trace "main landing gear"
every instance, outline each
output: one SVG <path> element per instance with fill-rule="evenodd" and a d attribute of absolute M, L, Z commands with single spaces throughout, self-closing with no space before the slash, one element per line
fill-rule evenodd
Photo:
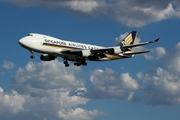
<path fill-rule="evenodd" d="M 68 61 L 66 60 L 64 60 L 65 67 L 69 67 Z"/>
<path fill-rule="evenodd" d="M 81 65 L 86 66 L 87 64 L 88 63 L 84 60 L 80 61 L 78 61 L 73 64 L 76 66 L 80 66 Z M 65 67 L 69 67 L 69 64 L 67 59 L 64 60 Z"/>
<path fill-rule="evenodd" d="M 31 54 L 30 58 L 33 59 L 35 58 L 34 52 L 30 50 Z"/>
<path fill-rule="evenodd" d="M 83 61 L 79 62 L 74 63 L 75 66 L 80 66 L 81 65 L 86 66 L 87 64 L 87 62 Z"/>

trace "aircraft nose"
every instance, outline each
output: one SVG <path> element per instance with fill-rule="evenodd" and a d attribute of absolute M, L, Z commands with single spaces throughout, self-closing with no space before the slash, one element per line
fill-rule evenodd
<path fill-rule="evenodd" d="M 27 37 L 23 38 L 18 41 L 21 46 L 26 48 L 29 47 L 31 42 L 29 42 L 31 41 L 25 38 Z"/>
<path fill-rule="evenodd" d="M 17 42 L 21 45 L 23 45 L 24 41 L 25 40 L 21 39 Z"/>

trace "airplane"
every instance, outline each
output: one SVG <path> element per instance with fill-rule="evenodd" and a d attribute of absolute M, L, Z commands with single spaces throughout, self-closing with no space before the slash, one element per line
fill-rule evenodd
<path fill-rule="evenodd" d="M 73 61 L 75 66 L 79 66 L 81 65 L 86 66 L 87 64 L 86 60 L 93 61 L 104 61 L 121 59 L 126 58 L 131 58 L 135 56 L 133 55 L 147 53 L 151 51 L 146 51 L 134 52 L 132 51 L 134 47 L 142 46 L 145 45 L 157 42 L 161 39 L 159 38 L 158 38 L 152 41 L 140 43 L 135 44 L 136 37 L 138 33 L 137 31 L 131 31 L 124 39 L 115 46 L 109 47 L 105 47 L 87 44 L 69 41 L 65 40 L 57 39 L 57 38 L 46 35 L 34 33 L 30 33 L 26 36 L 20 39 L 19 42 L 20 45 L 31 52 L 31 54 L 30 58 L 33 59 L 35 58 L 34 53 L 35 52 L 41 53 L 40 59 L 43 61 L 49 61 L 54 60 L 58 57 L 64 58 L 63 62 L 64 60 L 65 67 L 69 67 L 69 65 L 68 61 Z"/>

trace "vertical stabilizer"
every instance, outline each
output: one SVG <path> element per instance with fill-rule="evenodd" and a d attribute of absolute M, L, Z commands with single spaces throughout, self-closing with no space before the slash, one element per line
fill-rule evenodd
<path fill-rule="evenodd" d="M 138 33 L 137 31 L 131 31 L 121 42 L 116 45 L 117 46 L 122 46 L 127 45 L 134 44 L 134 43 L 136 39 L 136 37 Z M 128 48 L 125 50 L 123 51 L 131 51 L 132 49 L 132 47 L 131 47 L 129 48 Z"/>

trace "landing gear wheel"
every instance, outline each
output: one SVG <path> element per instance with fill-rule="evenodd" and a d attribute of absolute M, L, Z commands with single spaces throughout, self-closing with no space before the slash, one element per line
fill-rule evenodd
<path fill-rule="evenodd" d="M 64 60 L 65 67 L 69 67 L 68 61 L 66 60 Z"/>
<path fill-rule="evenodd" d="M 65 67 L 69 67 L 69 64 L 65 64 Z"/>
<path fill-rule="evenodd" d="M 36 57 L 33 55 L 31 55 L 30 58 L 33 59 Z"/>

